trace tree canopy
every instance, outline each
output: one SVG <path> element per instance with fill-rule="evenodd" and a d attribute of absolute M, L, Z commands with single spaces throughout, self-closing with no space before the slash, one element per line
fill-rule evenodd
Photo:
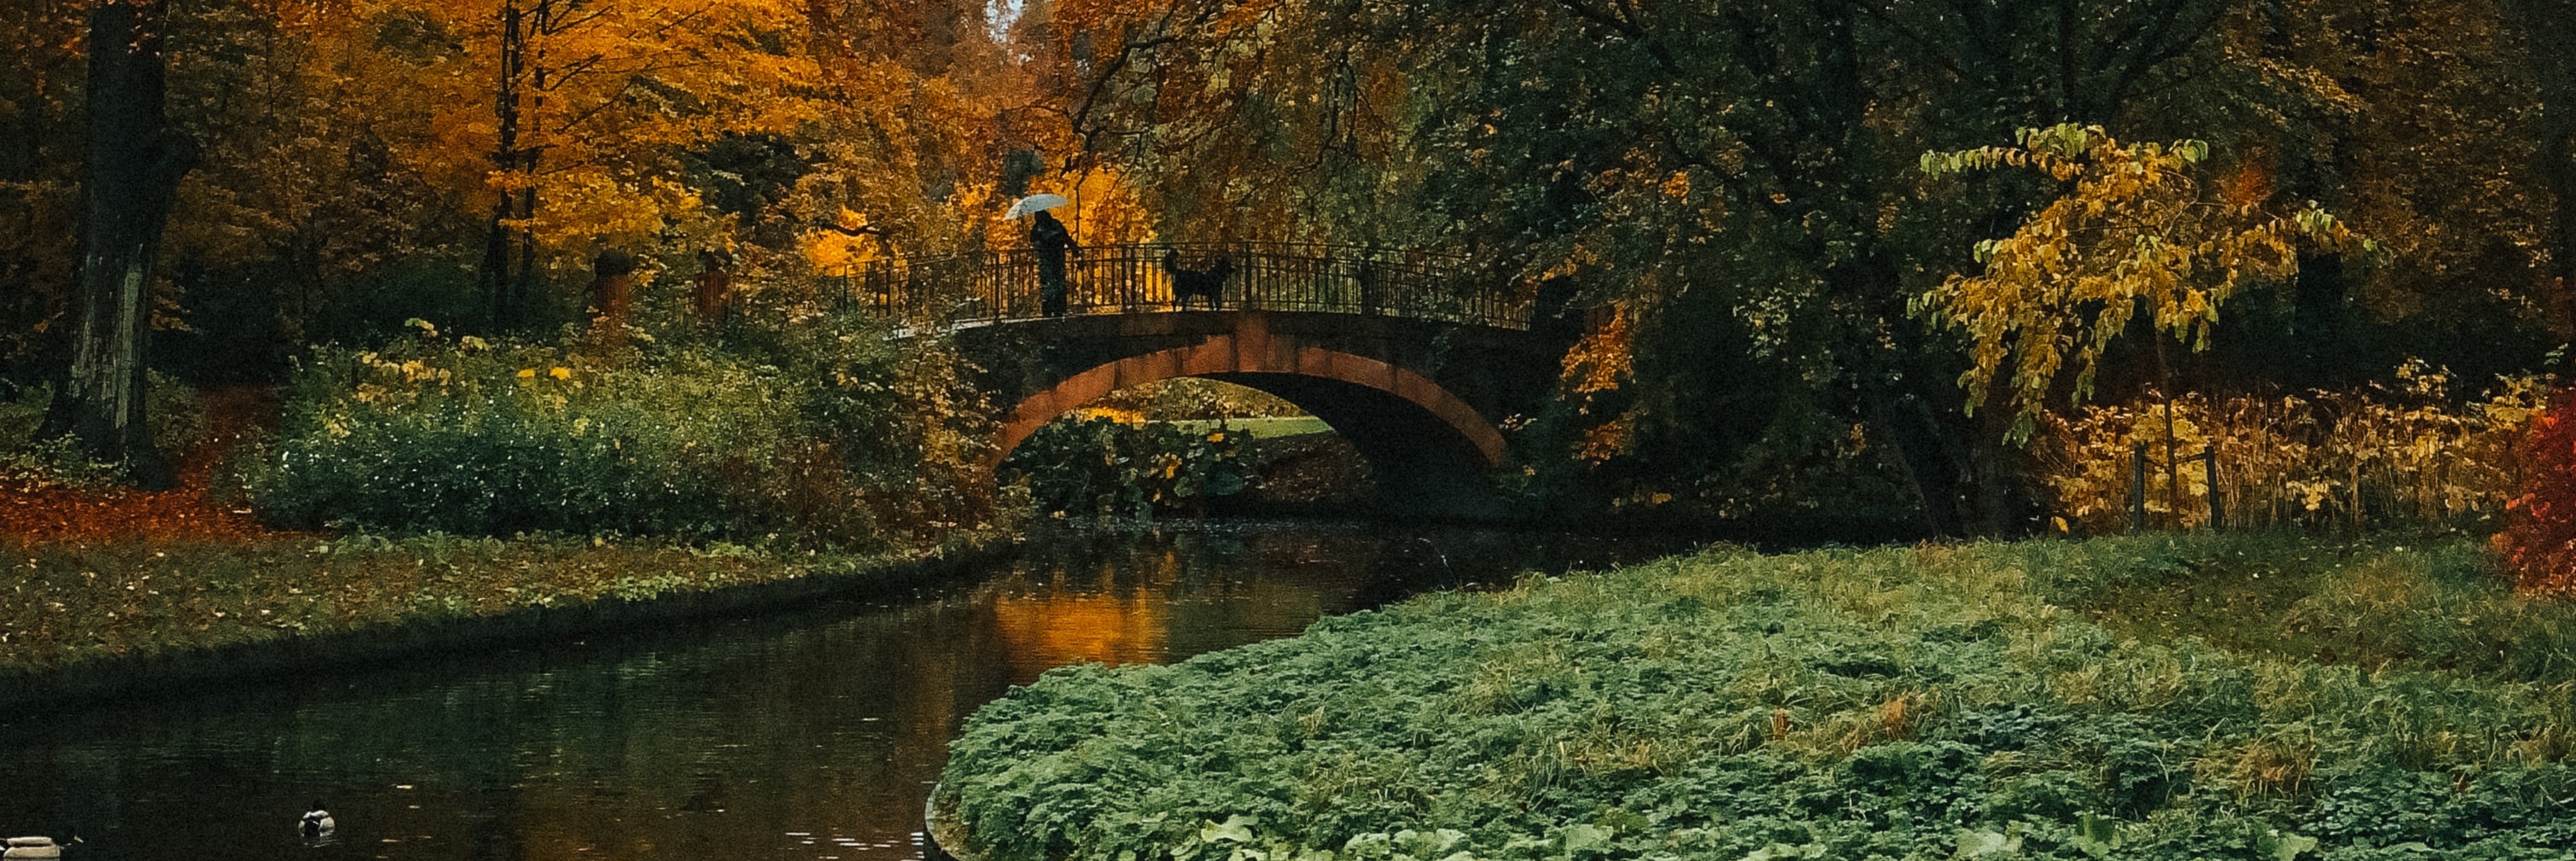
<path fill-rule="evenodd" d="M 2532 368 L 2572 332 L 2564 284 L 2576 270 L 2576 100 L 2561 10 L 2530 0 L 1683 0 L 1244 0 L 470 0 L 177 0 L 168 6 L 168 121 L 204 152 L 177 186 L 148 307 L 158 362 L 197 378 L 276 380 L 306 344 L 395 338 L 414 316 L 472 331 L 543 331 L 579 316 L 590 267 L 606 251 L 634 255 L 648 308 L 712 265 L 748 303 L 814 302 L 818 281 L 871 259 L 1017 245 L 1002 208 L 1036 190 L 1074 197 L 1067 220 L 1083 241 L 1295 239 L 1438 248 L 1474 259 L 1480 280 L 1527 285 L 1565 354 L 1564 392 L 1551 409 L 1510 419 L 1531 492 L 1580 504 L 1686 504 L 1720 515 L 1781 507 L 1881 512 L 1932 533 L 2025 529 L 2037 514 L 2017 429 L 2069 394 L 2129 391 L 2169 376 L 2198 387 L 2329 386 L 2382 377 L 2408 356 L 2481 374 Z M 22 383 L 52 377 L 71 354 L 87 45 L 83 0 L 47 0 L 1 9 L 0 372 Z M 2212 349 L 2161 365 L 2150 329 Z M 2012 409 L 1971 411 L 1996 386 L 2011 391 Z"/>

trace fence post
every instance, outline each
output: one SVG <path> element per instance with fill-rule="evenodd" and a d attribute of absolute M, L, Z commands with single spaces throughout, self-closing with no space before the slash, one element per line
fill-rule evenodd
<path fill-rule="evenodd" d="M 2208 505 L 2208 528 L 2213 531 L 2221 530 L 2222 505 L 2214 443 L 2206 444 L 2201 454 L 2205 467 L 2206 500 Z"/>
<path fill-rule="evenodd" d="M 2144 441 L 2133 443 L 2133 455 L 2130 494 L 2130 517 L 2132 532 L 2143 532 L 2146 528 L 2146 504 L 2147 446 Z"/>

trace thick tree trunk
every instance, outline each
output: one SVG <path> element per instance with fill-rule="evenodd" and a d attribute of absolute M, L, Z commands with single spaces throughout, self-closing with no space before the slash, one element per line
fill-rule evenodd
<path fill-rule="evenodd" d="M 48 430 L 71 434 L 100 459 L 125 464 L 134 480 L 149 487 L 170 482 L 168 466 L 153 448 L 143 419 L 152 281 L 159 244 L 179 179 L 197 160 L 196 145 L 168 128 L 164 109 L 166 0 L 105 0 L 89 14 L 86 161 L 83 175 L 78 282 L 78 326 L 69 376 L 48 420 Z"/>

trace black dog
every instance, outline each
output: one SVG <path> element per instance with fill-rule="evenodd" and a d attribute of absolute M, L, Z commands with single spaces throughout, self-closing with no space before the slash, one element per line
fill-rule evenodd
<path fill-rule="evenodd" d="M 1206 271 L 1194 271 L 1181 267 L 1177 251 L 1167 251 L 1162 260 L 1162 266 L 1172 277 L 1175 303 L 1187 308 L 1192 297 L 1205 297 L 1211 309 L 1219 308 L 1224 283 L 1233 273 L 1232 259 L 1221 257 Z"/>

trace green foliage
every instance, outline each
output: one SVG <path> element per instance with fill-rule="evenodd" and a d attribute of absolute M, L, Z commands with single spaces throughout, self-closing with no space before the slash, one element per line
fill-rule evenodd
<path fill-rule="evenodd" d="M 614 533 L 708 539 L 817 541 L 865 544 L 980 525 L 990 500 L 961 475 L 973 464 L 976 423 L 953 367 L 916 357 L 946 355 L 938 345 L 920 344 L 907 358 L 877 333 L 820 322 L 741 354 L 705 348 L 620 347 L 603 338 L 557 346 L 443 339 L 426 323 L 421 334 L 378 350 L 321 350 L 299 369 L 277 443 L 246 475 L 251 497 L 271 520 L 299 527 L 331 525 L 505 536 L 521 532 Z"/>
<path fill-rule="evenodd" d="M 1221 427 L 1205 430 L 1163 422 L 1124 423 L 1108 417 L 1052 422 L 1035 432 L 1016 449 L 1003 468 L 1027 478 L 1032 496 L 1043 510 L 1085 515 L 1151 517 L 1154 513 L 1202 509 L 1209 500 L 1242 492 L 1254 474 L 1254 466 L 1237 454 L 1238 433 Z"/>
<path fill-rule="evenodd" d="M 0 401 L 0 479 L 24 487 L 61 486 L 79 488 L 103 488 L 122 482 L 127 477 L 122 465 L 93 461 L 86 450 L 68 436 L 49 439 L 36 438 L 52 400 L 51 385 L 16 387 L 14 397 Z M 194 389 L 156 370 L 147 372 L 145 419 L 149 438 L 156 449 L 166 457 L 179 458 L 206 433 L 207 426 L 204 405 Z"/>
<path fill-rule="evenodd" d="M 1178 377 L 1117 390 L 1101 398 L 1093 407 L 1158 420 L 1220 420 L 1242 418 L 1287 418 L 1305 416 L 1304 412 L 1291 403 L 1258 390 L 1230 383 L 1191 377 Z"/>
<path fill-rule="evenodd" d="M 46 440 L 36 438 L 51 399 L 50 386 L 17 387 L 14 397 L 0 402 L 0 479 L 28 487 L 60 486 L 83 487 L 102 487 L 123 479 L 123 472 L 116 465 L 95 462 L 69 436 Z"/>
<path fill-rule="evenodd" d="M 183 456 L 208 430 L 205 406 L 195 389 L 168 375 L 155 370 L 147 372 L 145 419 L 152 444 L 164 456 L 174 458 Z"/>
<path fill-rule="evenodd" d="M 121 465 L 93 460 L 86 449 L 69 436 L 38 440 L 0 454 L 0 479 L 31 488 L 55 486 L 85 489 L 103 489 L 124 481 L 127 474 Z"/>
<path fill-rule="evenodd" d="M 1746 858 L 2352 859 L 2404 857 L 2410 846 L 2448 859 L 2565 858 L 2576 828 L 2558 801 L 2576 790 L 2576 705 L 2564 673 L 2576 651 L 2576 609 L 2515 599 L 2471 548 L 2387 549 L 2267 537 L 2153 538 L 1758 555 L 1732 550 L 1482 594 L 1446 594 L 1320 623 L 1301 637 L 1208 654 L 1171 667 L 1061 668 L 977 713 L 955 745 L 938 802 L 991 861 L 1475 859 Z M 2177 620 L 2168 611 L 2090 620 L 2129 591 L 2245 585 L 2299 595 L 2300 618 L 2392 630 L 2472 632 L 2356 667 L 2288 649 L 2230 648 L 2229 629 L 2300 624 L 2236 607 Z M 2471 660 L 2479 645 L 2517 641 L 2541 662 Z"/>

